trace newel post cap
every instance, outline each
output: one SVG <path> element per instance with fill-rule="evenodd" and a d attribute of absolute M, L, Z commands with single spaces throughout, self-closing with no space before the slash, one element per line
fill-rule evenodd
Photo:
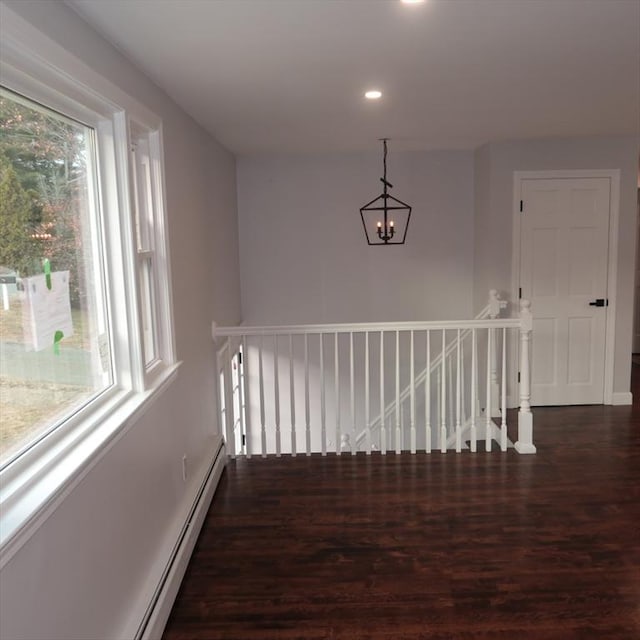
<path fill-rule="evenodd" d="M 214 321 L 212 321 L 211 326 L 211 330 L 212 340 L 215 342 L 217 338 L 217 323 Z"/>
<path fill-rule="evenodd" d="M 498 317 L 500 313 L 500 304 L 498 292 L 496 289 L 491 289 L 489 292 L 489 317 L 494 319 Z"/>
<path fill-rule="evenodd" d="M 533 319 L 531 311 L 531 300 L 522 299 L 520 302 L 520 308 L 521 330 L 529 332 L 532 331 L 533 325 Z"/>

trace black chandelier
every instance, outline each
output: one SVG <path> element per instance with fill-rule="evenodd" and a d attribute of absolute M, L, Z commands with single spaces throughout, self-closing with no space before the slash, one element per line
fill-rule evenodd
<path fill-rule="evenodd" d="M 383 138 L 383 177 L 380 179 L 384 186 L 383 193 L 360 209 L 361 216 L 368 244 L 375 245 L 404 244 L 406 238 L 409 221 L 411 215 L 412 207 L 389 194 L 387 190 L 394 187 L 387 180 L 387 144 L 388 138 Z"/>

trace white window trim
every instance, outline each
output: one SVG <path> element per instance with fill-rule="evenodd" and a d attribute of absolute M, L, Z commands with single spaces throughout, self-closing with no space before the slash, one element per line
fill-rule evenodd
<path fill-rule="evenodd" d="M 166 209 L 165 205 L 166 199 L 164 186 L 162 129 L 160 123 L 136 118 L 129 118 L 129 133 L 134 125 L 137 130 L 144 128 L 148 143 L 152 188 L 153 216 L 151 247 L 149 251 L 139 251 L 134 246 L 136 257 L 135 269 L 137 274 L 136 285 L 140 282 L 139 275 L 141 259 L 149 252 L 153 258 L 153 292 L 156 298 L 154 308 L 156 358 L 143 368 L 141 385 L 145 388 L 153 384 L 166 366 L 175 360 L 175 346 L 173 334 L 172 293 L 169 277 L 170 273 L 170 261 Z M 135 210 L 135 187 L 132 183 L 130 190 L 132 214 Z M 143 345 L 142 325 L 139 329 L 139 345 Z M 141 292 L 138 292 L 138 307 L 142 306 Z M 134 180 L 133 171 L 129 179 Z M 163 279 L 162 274 L 168 275 Z"/>
<path fill-rule="evenodd" d="M 12 11 L 2 5 L 2 37 L 0 41 L 0 82 L 12 90 L 51 107 L 93 127 L 100 138 L 98 155 L 100 192 L 106 229 L 105 245 L 108 256 L 107 292 L 114 363 L 114 386 L 77 411 L 74 415 L 5 468 L 0 475 L 0 568 L 4 566 L 58 506 L 64 498 L 128 429 L 142 416 L 175 378 L 180 364 L 175 358 L 166 211 L 163 205 L 156 218 L 156 248 L 159 273 L 165 275 L 158 306 L 162 330 L 162 359 L 152 373 L 145 371 L 137 338 L 141 334 L 137 299 L 136 258 L 133 243 L 128 156 L 128 117 L 152 130 L 158 161 L 158 203 L 165 203 L 164 180 L 162 173 L 162 127 L 158 117 Z"/>

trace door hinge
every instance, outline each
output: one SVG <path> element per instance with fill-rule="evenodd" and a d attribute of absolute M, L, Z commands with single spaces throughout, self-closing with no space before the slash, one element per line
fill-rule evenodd
<path fill-rule="evenodd" d="M 522 214 L 523 210 L 523 200 L 520 200 L 520 211 Z"/>
<path fill-rule="evenodd" d="M 242 446 L 246 446 L 246 434 L 242 434 Z"/>
<path fill-rule="evenodd" d="M 522 297 L 522 289 L 520 286 L 519 291 L 519 299 L 523 298 Z"/>
<path fill-rule="evenodd" d="M 522 373 L 518 372 L 518 383 L 520 383 L 521 379 L 521 374 Z"/>
<path fill-rule="evenodd" d="M 242 353 L 240 350 L 237 355 L 238 355 L 238 363 L 241 364 L 242 364 Z"/>

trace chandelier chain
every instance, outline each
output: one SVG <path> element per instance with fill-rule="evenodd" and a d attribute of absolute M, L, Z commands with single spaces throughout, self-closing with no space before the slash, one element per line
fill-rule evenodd
<path fill-rule="evenodd" d="M 387 174 L 387 140 L 385 137 L 383 140 L 384 153 L 383 151 L 383 177 L 386 184 Z"/>

